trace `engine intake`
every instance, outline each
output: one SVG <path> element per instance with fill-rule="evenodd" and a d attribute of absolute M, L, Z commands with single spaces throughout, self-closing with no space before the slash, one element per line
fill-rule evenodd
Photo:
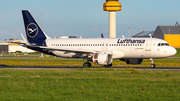
<path fill-rule="evenodd" d="M 110 54 L 95 54 L 92 58 L 93 62 L 96 64 L 103 65 L 107 65 L 111 64 L 113 59 L 112 60 L 112 55 Z"/>

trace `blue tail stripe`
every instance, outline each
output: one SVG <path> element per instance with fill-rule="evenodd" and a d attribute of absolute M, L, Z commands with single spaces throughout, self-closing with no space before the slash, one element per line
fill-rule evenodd
<path fill-rule="evenodd" d="M 22 12 L 24 23 L 26 34 L 27 38 L 29 42 L 29 43 L 34 44 L 40 46 L 46 46 L 46 45 L 45 41 L 47 37 L 46 37 L 45 33 L 44 33 L 39 25 L 28 10 L 22 10 Z"/>

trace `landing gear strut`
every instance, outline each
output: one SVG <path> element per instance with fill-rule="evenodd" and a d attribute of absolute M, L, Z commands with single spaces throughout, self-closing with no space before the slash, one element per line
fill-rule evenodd
<path fill-rule="evenodd" d="M 151 63 L 150 67 L 153 68 L 157 67 L 156 66 L 154 63 L 154 59 L 152 58 L 150 58 Z"/>
<path fill-rule="evenodd" d="M 91 67 L 91 64 L 88 59 L 87 60 L 83 65 L 84 69 L 86 67 Z"/>

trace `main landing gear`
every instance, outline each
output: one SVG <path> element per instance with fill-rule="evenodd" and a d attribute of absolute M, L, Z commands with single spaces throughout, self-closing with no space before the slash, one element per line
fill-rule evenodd
<path fill-rule="evenodd" d="M 90 67 L 91 67 L 91 63 L 88 61 L 92 61 L 87 59 L 87 61 L 83 64 L 83 68 Z M 111 64 L 105 65 L 103 66 L 106 68 L 111 68 L 112 66 L 112 62 Z"/>
<path fill-rule="evenodd" d="M 157 67 L 156 66 L 154 63 L 154 59 L 152 58 L 150 58 L 151 63 L 150 67 L 153 68 Z"/>
<path fill-rule="evenodd" d="M 91 63 L 87 61 L 87 63 L 86 61 L 83 65 L 84 69 L 86 67 L 91 67 Z"/>

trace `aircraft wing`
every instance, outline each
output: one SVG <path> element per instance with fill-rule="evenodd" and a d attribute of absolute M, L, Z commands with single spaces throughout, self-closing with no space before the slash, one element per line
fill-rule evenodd
<path fill-rule="evenodd" d="M 40 46 L 40 48 L 49 49 L 47 50 L 54 51 L 64 51 L 78 53 L 99 53 L 99 51 L 89 50 L 77 48 L 73 48 L 59 47 L 48 47 Z"/>
<path fill-rule="evenodd" d="M 25 42 L 21 40 L 17 40 L 19 41 L 16 40 L 14 41 L 7 41 L 10 43 L 15 43 L 20 45 L 21 44 L 25 44 Z"/>

